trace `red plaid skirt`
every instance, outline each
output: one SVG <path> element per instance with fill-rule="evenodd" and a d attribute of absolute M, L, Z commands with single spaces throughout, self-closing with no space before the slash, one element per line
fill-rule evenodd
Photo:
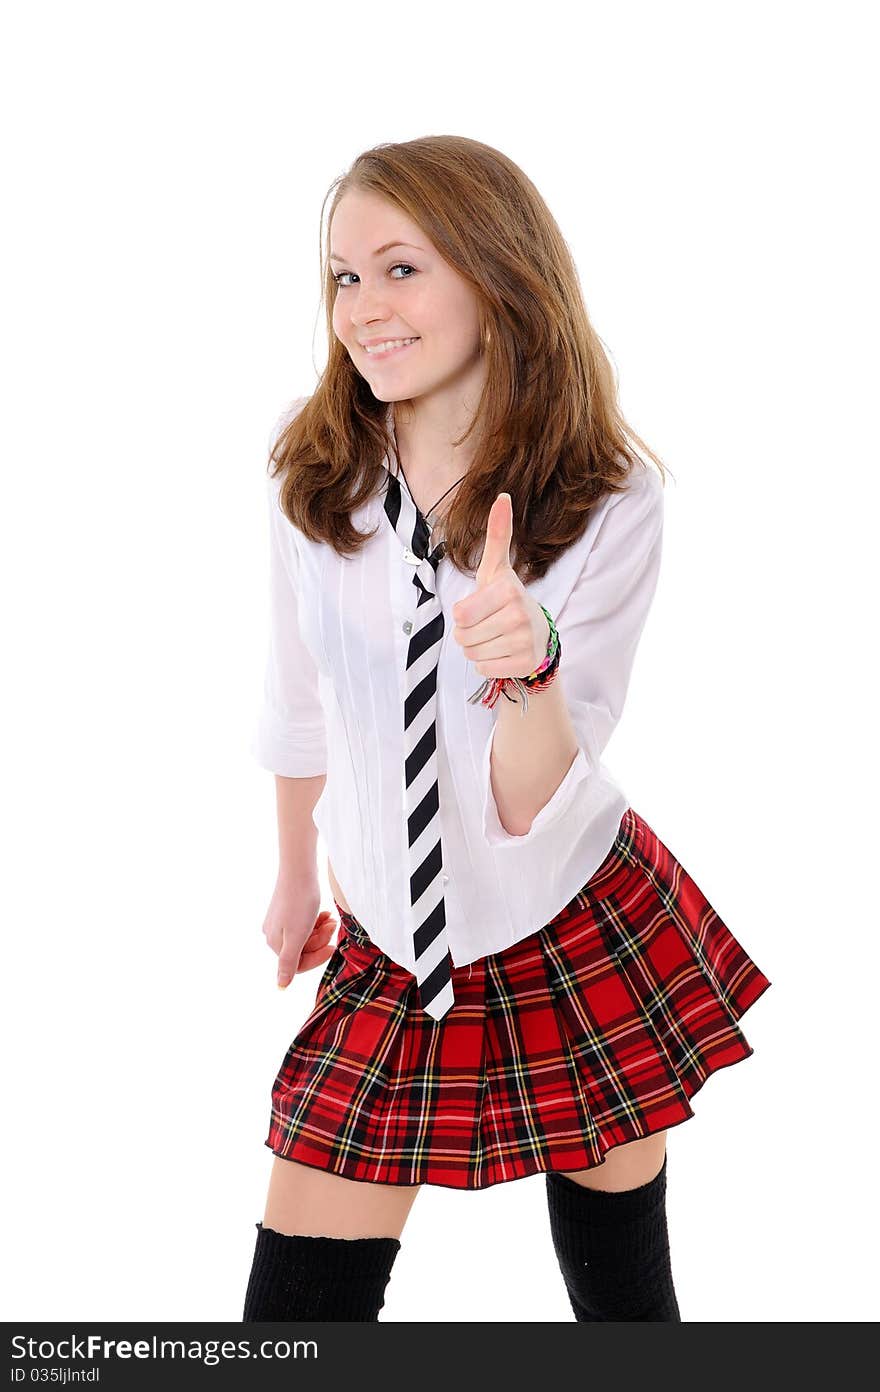
<path fill-rule="evenodd" d="M 545 926 L 505 950 L 452 970 L 455 1005 L 439 1023 L 420 1009 L 415 978 L 376 947 L 356 918 L 340 909 L 340 937 L 319 984 L 314 1008 L 289 1047 L 273 1085 L 270 1131 L 265 1143 L 276 1155 L 360 1181 L 476 1189 L 544 1171 L 585 1169 L 600 1164 L 609 1149 L 681 1123 L 694 1115 L 689 1101 L 712 1073 L 754 1053 L 736 1022 L 771 983 L 748 956 L 675 857 L 634 809 L 628 807 L 609 855 L 579 893 Z"/>

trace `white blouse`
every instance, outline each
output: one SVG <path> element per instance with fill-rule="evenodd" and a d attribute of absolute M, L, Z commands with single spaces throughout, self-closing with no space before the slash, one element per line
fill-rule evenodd
<path fill-rule="evenodd" d="M 656 471 L 637 464 L 625 492 L 609 495 L 593 508 L 583 535 L 527 588 L 553 616 L 563 645 L 558 675 L 580 746 L 559 786 L 523 835 L 510 835 L 501 824 L 491 787 L 490 757 L 497 710 L 467 701 L 482 679 L 453 638 L 452 607 L 474 590 L 473 580 L 444 559 L 437 570 L 437 588 L 447 624 L 438 666 L 437 748 L 448 942 L 455 968 L 504 949 L 543 927 L 571 901 L 605 859 L 630 801 L 600 758 L 622 712 L 638 642 L 655 592 L 661 562 L 664 491 Z M 258 765 L 285 777 L 327 776 L 312 816 L 350 908 L 376 946 L 409 972 L 415 968 L 410 925 L 404 770 L 403 698 L 405 665 L 416 592 L 398 537 L 384 510 L 382 489 L 351 515 L 359 532 L 376 531 L 357 557 L 341 557 L 326 543 L 312 541 L 291 524 L 278 505 L 279 480 L 267 477 L 269 516 L 270 635 L 262 701 L 249 749 Z M 269 445 L 307 400 L 299 397 L 276 422 Z"/>

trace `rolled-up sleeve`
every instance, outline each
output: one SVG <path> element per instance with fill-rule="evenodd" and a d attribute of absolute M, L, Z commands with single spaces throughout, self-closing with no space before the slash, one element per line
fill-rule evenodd
<path fill-rule="evenodd" d="M 562 646 L 559 680 L 563 685 L 570 715 L 578 740 L 578 753 L 550 800 L 538 811 L 527 833 L 518 837 L 507 832 L 501 823 L 491 786 L 491 749 L 497 723 L 492 729 L 484 747 L 481 772 L 483 800 L 483 835 L 489 846 L 519 846 L 548 832 L 569 809 L 583 783 L 598 775 L 602 753 L 622 714 L 638 645 L 657 586 L 661 562 L 664 504 L 663 483 L 651 469 L 625 491 L 612 497 L 578 578 L 555 619 Z"/>
<path fill-rule="evenodd" d="M 269 525 L 269 639 L 262 698 L 249 749 L 258 765 L 286 777 L 311 777 L 327 772 L 327 750 L 324 712 L 319 697 L 317 667 L 300 634 L 297 593 L 299 574 L 297 551 L 290 524 L 279 504 L 279 479 L 267 478 Z M 269 440 L 272 446 L 282 423 L 290 417 L 288 412 L 279 420 Z"/>

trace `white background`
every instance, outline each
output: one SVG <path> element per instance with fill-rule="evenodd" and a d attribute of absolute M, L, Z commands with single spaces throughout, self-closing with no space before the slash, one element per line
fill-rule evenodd
<path fill-rule="evenodd" d="M 276 861 L 273 780 L 247 754 L 261 689 L 266 635 L 266 437 L 282 407 L 313 388 L 325 357 L 319 278 L 320 210 L 329 184 L 371 143 L 461 133 L 501 148 L 537 183 L 575 254 L 589 312 L 618 369 L 623 413 L 669 465 L 663 569 L 621 722 L 605 759 L 633 804 L 679 858 L 774 985 L 742 1021 L 755 1055 L 712 1076 L 694 1102 L 695 1117 L 669 1133 L 668 1212 L 677 1294 L 686 1321 L 876 1319 L 876 795 L 877 273 L 869 90 L 877 85 L 867 3 L 440 5 L 152 3 L 8 7 L 0 47 L 4 149 L 2 434 L 3 740 L 3 1318 L 25 1320 L 239 1319 L 272 1157 L 264 1142 L 274 1070 L 314 999 L 319 970 L 281 994 L 261 930 Z M 537 1177 L 473 1193 L 424 1187 L 405 1227 L 381 1320 L 571 1320 Z"/>

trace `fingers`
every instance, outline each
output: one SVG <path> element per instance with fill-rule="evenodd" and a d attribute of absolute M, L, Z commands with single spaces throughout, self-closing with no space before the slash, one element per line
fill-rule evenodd
<path fill-rule="evenodd" d="M 337 925 L 333 914 L 324 909 L 318 916 L 310 933 L 305 941 L 299 944 L 285 940 L 279 955 L 277 981 L 278 989 L 286 989 L 295 974 L 315 967 L 329 959 L 335 949 L 330 942 Z"/>
<path fill-rule="evenodd" d="M 332 914 L 325 910 L 319 915 L 304 947 L 314 948 L 327 942 L 334 932 L 336 927 L 336 921 Z"/>
<path fill-rule="evenodd" d="M 300 957 L 298 968 L 298 972 L 308 971 L 324 963 L 332 956 L 335 949 L 335 945 L 325 946 L 322 950 L 309 952 L 303 951 Z"/>

